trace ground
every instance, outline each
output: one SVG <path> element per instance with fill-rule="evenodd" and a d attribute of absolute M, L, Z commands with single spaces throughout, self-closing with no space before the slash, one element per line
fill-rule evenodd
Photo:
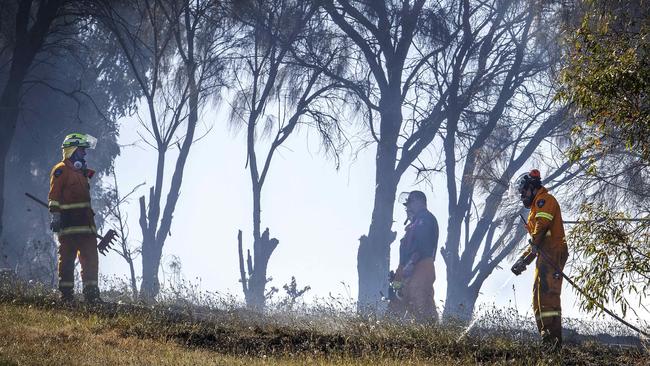
<path fill-rule="evenodd" d="M 474 365 L 650 365 L 648 346 L 641 342 L 634 346 L 615 346 L 603 344 L 589 339 L 569 342 L 559 354 L 547 354 L 532 334 L 485 328 L 466 333 L 460 327 L 405 324 L 361 317 L 325 309 L 316 313 L 275 312 L 264 316 L 235 307 L 221 309 L 164 303 L 153 305 L 119 304 L 111 303 L 101 306 L 87 308 L 82 302 L 67 307 L 57 301 L 51 289 L 36 293 L 15 288 L 0 290 L 0 364 L 17 365 L 269 365 Z"/>

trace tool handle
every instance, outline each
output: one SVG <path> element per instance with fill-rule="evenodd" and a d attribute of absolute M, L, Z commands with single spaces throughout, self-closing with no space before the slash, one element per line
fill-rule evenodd
<path fill-rule="evenodd" d="M 37 203 L 38 203 L 43 206 L 47 208 L 48 206 L 49 205 L 45 202 L 34 196 L 29 193 L 25 192 L 25 195 Z"/>
<path fill-rule="evenodd" d="M 588 294 L 581 288 L 570 278 L 561 270 L 557 266 L 546 253 L 542 250 L 538 248 L 538 252 L 547 263 L 551 265 L 556 271 L 558 273 L 573 287 L 582 295 L 591 301 L 606 313 L 620 322 L 627 326 L 631 329 L 645 336 L 646 337 L 650 338 L 650 334 L 641 330 L 623 319 L 608 309 L 601 303 L 597 301 L 591 296 Z"/>
<path fill-rule="evenodd" d="M 618 321 L 646 337 L 650 338 L 650 334 L 641 330 L 623 319 L 608 309 L 601 303 L 597 301 L 585 291 L 581 288 L 570 278 L 561 270 L 541 248 L 537 247 L 537 251 L 542 258 L 558 273 L 575 289 L 583 296 L 590 300 L 602 310 L 609 315 Z M 521 214 L 519 216 L 523 223 L 527 226 L 527 222 Z M 534 251 L 526 258 L 535 256 Z"/>
<path fill-rule="evenodd" d="M 48 204 L 40 199 L 31 194 L 27 192 L 25 192 L 25 195 L 29 198 L 46 208 L 48 208 Z M 101 240 L 103 239 L 103 236 L 96 234 L 96 237 Z"/>

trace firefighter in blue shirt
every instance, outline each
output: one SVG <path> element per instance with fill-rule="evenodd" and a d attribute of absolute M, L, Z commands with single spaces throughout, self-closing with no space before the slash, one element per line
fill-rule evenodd
<path fill-rule="evenodd" d="M 414 191 L 407 193 L 401 193 L 399 201 L 405 206 L 408 218 L 404 236 L 400 241 L 400 254 L 399 265 L 391 282 L 392 298 L 389 305 L 390 311 L 399 317 L 407 316 L 421 322 L 437 321 L 437 314 L 433 298 L 433 284 L 435 280 L 434 262 L 437 249 L 438 235 L 438 226 L 436 218 L 427 208 L 426 196 L 420 191 Z"/>

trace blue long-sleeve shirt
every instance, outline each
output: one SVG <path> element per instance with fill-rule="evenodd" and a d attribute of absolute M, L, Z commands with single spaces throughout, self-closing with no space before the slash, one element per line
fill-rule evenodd
<path fill-rule="evenodd" d="M 416 252 L 419 260 L 426 257 L 433 257 L 435 261 L 437 249 L 439 231 L 437 221 L 435 217 L 432 213 L 425 209 L 415 215 L 411 223 L 406 228 L 405 236 L 400 240 L 400 258 L 399 262 L 402 266 L 407 264 Z"/>

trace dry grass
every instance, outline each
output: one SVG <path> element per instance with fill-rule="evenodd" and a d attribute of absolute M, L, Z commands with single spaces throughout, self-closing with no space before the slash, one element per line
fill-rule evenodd
<path fill-rule="evenodd" d="M 97 316 L 77 316 L 69 311 L 53 310 L 20 305 L 0 304 L 0 364 L 37 365 L 228 365 L 331 365 L 413 365 L 425 363 L 446 364 L 466 364 L 447 357 L 440 357 L 428 360 L 404 359 L 397 361 L 393 359 L 372 356 L 353 359 L 348 357 L 301 354 L 290 357 L 255 357 L 243 355 L 225 355 L 213 350 L 183 346 L 176 342 L 159 337 L 148 339 L 131 336 L 124 336 L 122 326 L 128 321 L 124 318 L 113 321 Z"/>
<path fill-rule="evenodd" d="M 154 306 L 122 305 L 110 304 L 101 307 L 87 308 L 82 305 L 66 308 L 57 303 L 50 289 L 11 287 L 0 288 L 0 364 L 53 365 L 108 365 L 167 365 L 204 364 L 227 365 L 417 365 L 421 364 L 454 365 L 496 364 L 503 365 L 650 365 L 650 357 L 644 347 L 612 347 L 592 342 L 584 342 L 567 346 L 560 354 L 547 355 L 531 335 L 525 332 L 509 333 L 506 328 L 488 329 L 486 323 L 462 338 L 463 329 L 398 323 L 360 317 L 350 313 L 323 308 L 311 313 L 276 312 L 263 316 L 243 310 L 232 304 L 224 307 L 193 306 L 167 302 Z M 493 313 L 490 318 L 503 326 L 506 321 L 507 314 Z"/>

